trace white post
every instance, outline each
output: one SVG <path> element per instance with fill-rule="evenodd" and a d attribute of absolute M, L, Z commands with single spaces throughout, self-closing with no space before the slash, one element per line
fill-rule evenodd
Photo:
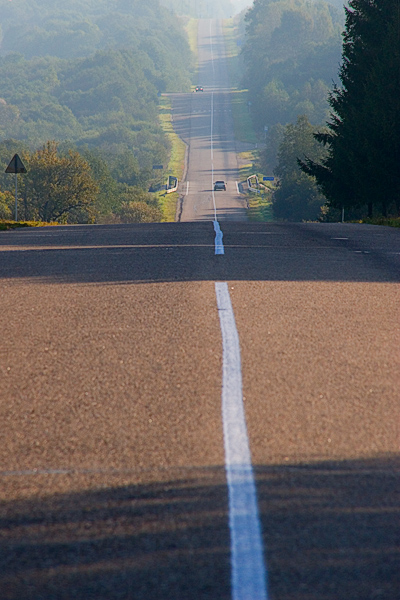
<path fill-rule="evenodd" d="M 342 209 L 342 223 L 344 223 L 344 206 Z"/>
<path fill-rule="evenodd" d="M 18 207 L 17 203 L 18 199 L 18 195 L 17 178 L 17 173 L 15 173 L 15 221 L 19 220 L 18 219 Z"/>

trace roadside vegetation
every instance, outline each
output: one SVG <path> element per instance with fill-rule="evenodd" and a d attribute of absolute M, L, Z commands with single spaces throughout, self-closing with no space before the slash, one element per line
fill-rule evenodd
<path fill-rule="evenodd" d="M 400 4 L 391 0 L 351 0 L 347 11 L 343 50 L 343 63 L 339 73 L 341 86 L 334 87 L 329 99 L 332 114 L 326 130 L 315 134 L 315 139 L 327 151 L 321 161 L 308 156 L 299 164 L 303 172 L 314 177 L 327 200 L 328 207 L 338 210 L 342 208 L 351 212 L 367 212 L 369 218 L 380 217 L 400 216 L 400 136 Z"/>
<path fill-rule="evenodd" d="M 274 218 L 285 220 L 310 220 L 331 221 L 340 220 L 343 207 L 347 220 L 382 223 L 395 225 L 400 212 L 399 137 L 395 132 L 400 131 L 400 46 L 398 36 L 400 28 L 398 3 L 387 0 L 350 0 L 345 11 L 341 1 L 333 0 L 310 3 L 305 0 L 257 0 L 243 18 L 246 34 L 242 53 L 244 62 L 243 86 L 248 88 L 254 127 L 261 147 L 252 169 L 277 176 L 277 188 L 272 194 Z"/>
<path fill-rule="evenodd" d="M 180 182 L 182 180 L 185 168 L 186 145 L 174 131 L 171 116 L 171 100 L 167 97 L 160 98 L 160 121 L 163 129 L 169 141 L 171 149 L 169 162 L 166 175 L 177 177 Z M 158 197 L 163 215 L 163 220 L 168 221 L 175 221 L 177 203 L 179 194 L 176 191 L 166 195 L 165 191 L 158 192 Z"/>
<path fill-rule="evenodd" d="M 12 230 L 14 229 L 28 227 L 36 227 L 51 226 L 58 225 L 58 223 L 52 222 L 48 223 L 40 221 L 18 221 L 6 220 L 0 219 L 0 231 Z"/>
<path fill-rule="evenodd" d="M 16 151 L 27 160 L 48 145 L 55 143 L 59 159 L 78 153 L 88 164 L 95 185 L 86 206 L 50 216 L 65 222 L 122 222 L 127 219 L 162 219 L 164 206 L 155 195 L 147 193 L 158 183 L 159 173 L 151 168 L 156 164 L 168 165 L 170 159 L 171 141 L 159 122 L 159 102 L 162 92 L 190 90 L 194 62 L 181 21 L 156 0 L 120 2 L 117 8 L 112 0 L 100 0 L 94 4 L 89 0 L 84 0 L 78 4 L 69 2 L 43 0 L 39 3 L 34 0 L 0 0 L 1 27 L 0 76 L 2 83 L 0 95 L 0 189 L 4 194 L 13 190 L 13 177 L 3 175 L 6 166 Z M 27 176 L 20 176 L 21 204 L 32 212 L 36 210 L 30 170 Z M 130 204 L 141 202 L 140 210 L 128 210 Z M 3 201 L 0 210 L 6 213 L 11 206 Z"/>
<path fill-rule="evenodd" d="M 391 218 L 377 217 L 373 217 L 371 218 L 367 218 L 356 221 L 353 222 L 376 225 L 385 226 L 396 227 L 400 227 L 400 217 L 395 218 L 395 217 Z"/>

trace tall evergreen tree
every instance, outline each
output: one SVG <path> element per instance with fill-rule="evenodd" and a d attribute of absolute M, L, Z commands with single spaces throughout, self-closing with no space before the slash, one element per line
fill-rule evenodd
<path fill-rule="evenodd" d="M 328 132 L 315 134 L 316 139 L 328 147 L 327 157 L 319 164 L 309 158 L 298 162 L 304 172 L 315 177 L 330 206 L 337 208 L 355 208 L 367 205 L 370 217 L 374 208 L 386 215 L 388 211 L 400 210 L 400 0 L 350 0 L 346 15 L 343 49 L 343 61 L 339 74 L 342 86 L 335 86 L 328 100 L 333 111 L 328 127 Z"/>

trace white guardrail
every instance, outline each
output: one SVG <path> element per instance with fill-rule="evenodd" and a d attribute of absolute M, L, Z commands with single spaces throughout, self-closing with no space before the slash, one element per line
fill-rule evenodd
<path fill-rule="evenodd" d="M 261 193 L 259 189 L 252 186 L 251 181 L 253 179 L 255 179 L 257 185 L 259 185 L 259 183 L 257 175 L 253 175 L 249 177 L 248 176 L 247 181 L 249 191 L 260 194 Z"/>
<path fill-rule="evenodd" d="M 179 182 L 177 178 L 176 183 L 176 185 L 172 188 L 165 189 L 167 194 L 170 193 L 177 191 Z"/>

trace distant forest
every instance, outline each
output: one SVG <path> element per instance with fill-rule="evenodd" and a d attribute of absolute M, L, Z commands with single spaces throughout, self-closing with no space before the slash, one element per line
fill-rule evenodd
<path fill-rule="evenodd" d="M 254 126 L 264 143 L 259 155 L 258 166 L 261 172 L 277 175 L 277 185 L 272 194 L 272 205 L 275 218 L 292 221 L 307 220 L 332 220 L 345 219 L 400 218 L 399 140 L 400 96 L 400 17 L 398 0 L 348 0 L 345 11 L 342 1 L 302 0 L 256 0 L 244 17 L 245 39 L 243 58 L 245 67 L 244 84 L 248 87 Z"/>
<path fill-rule="evenodd" d="M 149 164 L 145 156 L 149 152 L 148 148 L 159 144 L 160 133 L 154 126 L 157 110 L 157 94 L 166 91 L 181 91 L 189 89 L 191 72 L 190 51 L 183 31 L 169 11 L 159 6 L 158 0 L 118 0 L 62 0 L 0 0 L 1 27 L 0 96 L 5 103 L 0 114 L 0 138 L 15 137 L 36 144 L 53 138 L 98 146 L 131 146 L 143 164 Z M 136 142 L 139 132 L 148 131 L 145 144 L 143 137 Z"/>
<path fill-rule="evenodd" d="M 324 151 L 313 138 L 314 133 L 325 126 L 330 114 L 329 97 L 333 82 L 338 81 L 338 74 L 342 58 L 342 35 L 345 23 L 345 13 L 342 0 L 314 0 L 255 0 L 253 6 L 245 13 L 241 29 L 246 31 L 242 54 L 244 65 L 243 86 L 248 88 L 254 127 L 259 137 L 265 144 L 259 153 L 259 169 L 266 174 L 274 173 L 278 177 L 279 187 L 273 194 L 273 206 L 275 218 L 290 220 L 329 218 L 324 207 L 326 200 L 318 190 L 314 179 L 301 172 L 297 159 L 306 156 L 318 160 L 324 156 Z"/>
<path fill-rule="evenodd" d="M 246 33 L 246 41 L 243 51 L 245 66 L 244 82 L 249 91 L 256 128 L 262 131 L 264 127 L 294 122 L 299 114 L 305 114 L 313 124 L 320 124 L 328 118 L 328 94 L 337 75 L 341 60 L 342 33 L 344 28 L 344 10 L 339 11 L 326 1 L 311 2 L 304 0 L 256 0 L 253 6 L 245 15 Z"/>
<path fill-rule="evenodd" d="M 168 164 L 169 143 L 158 123 L 158 95 L 170 91 L 186 91 L 190 89 L 193 61 L 182 23 L 156 0 L 18 0 L 0 0 L 0 140 L 16 139 L 22 141 L 28 150 L 33 150 L 51 140 L 61 142 L 60 152 L 76 148 L 98 166 L 98 161 L 105 161 L 116 183 L 146 190 L 153 179 L 152 164 Z M 0 188 L 8 184 L 3 176 Z M 7 153 L 17 146 L 8 144 Z"/>

